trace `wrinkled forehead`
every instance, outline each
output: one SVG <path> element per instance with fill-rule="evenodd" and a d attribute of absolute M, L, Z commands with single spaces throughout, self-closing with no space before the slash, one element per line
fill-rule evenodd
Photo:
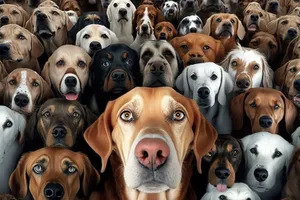
<path fill-rule="evenodd" d="M 143 46 L 141 50 L 141 55 L 146 52 L 149 51 L 155 56 L 156 55 L 160 55 L 166 52 L 167 51 L 172 54 L 173 57 L 176 57 L 176 53 L 175 50 L 171 44 L 165 41 L 149 41 L 151 42 L 146 42 Z"/>
<path fill-rule="evenodd" d="M 245 102 L 250 102 L 255 101 L 259 103 L 267 103 L 265 104 L 274 103 L 282 103 L 284 102 L 280 94 L 281 93 L 275 92 L 270 92 L 263 90 L 262 91 L 250 92 L 247 97 L 246 96 Z M 284 106 L 283 104 L 282 106 Z"/>
<path fill-rule="evenodd" d="M 101 36 L 101 34 L 105 34 L 104 33 L 108 35 L 109 37 L 109 33 L 108 29 L 103 26 L 99 25 L 90 25 L 89 27 L 85 28 L 84 33 L 83 31 L 82 37 L 85 34 L 87 34 L 95 36 Z"/>
<path fill-rule="evenodd" d="M 218 67 L 214 65 L 201 65 L 202 66 L 198 65 L 192 67 L 190 66 L 188 70 L 188 73 L 190 76 L 194 74 L 201 77 L 209 77 L 213 75 L 211 74 L 220 75 L 221 75 L 221 69 Z M 204 81 L 205 81 L 205 79 L 201 80 Z"/>
<path fill-rule="evenodd" d="M 300 60 L 296 60 L 298 61 L 293 61 L 288 65 L 287 70 L 288 70 L 295 67 L 297 70 L 300 70 Z"/>
<path fill-rule="evenodd" d="M 86 57 L 84 50 L 79 48 L 63 48 L 56 50 L 49 59 L 51 63 L 55 63 L 60 60 L 68 61 L 72 62 L 73 60 L 74 62 L 80 60 L 86 61 L 87 60 Z"/>

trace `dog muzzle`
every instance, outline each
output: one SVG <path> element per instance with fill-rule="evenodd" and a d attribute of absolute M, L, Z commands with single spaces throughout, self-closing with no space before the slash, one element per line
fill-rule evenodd
<path fill-rule="evenodd" d="M 80 81 L 76 75 L 71 73 L 67 73 L 63 78 L 61 84 L 60 91 L 64 97 L 68 100 L 78 100 L 81 90 L 80 85 Z"/>

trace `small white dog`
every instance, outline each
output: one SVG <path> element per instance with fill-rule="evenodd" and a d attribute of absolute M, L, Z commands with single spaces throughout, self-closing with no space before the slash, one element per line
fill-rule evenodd
<path fill-rule="evenodd" d="M 165 20 L 171 22 L 176 27 L 178 22 L 179 8 L 178 3 L 174 1 L 170 0 L 171 1 L 166 1 L 162 4 L 161 9 L 162 12 L 165 18 Z"/>
<path fill-rule="evenodd" d="M 242 141 L 244 148 L 246 168 L 244 172 L 245 174 L 245 183 L 260 196 L 261 199 L 276 199 L 281 196 L 281 191 L 284 185 L 284 177 L 286 173 L 291 158 L 295 147 L 285 140 L 279 135 L 266 132 L 260 132 L 244 137 Z"/>
<path fill-rule="evenodd" d="M 76 12 L 72 10 L 68 10 L 70 11 L 65 11 L 65 12 L 69 18 L 73 25 L 75 25 L 76 24 L 78 20 L 78 16 Z"/>
<path fill-rule="evenodd" d="M 185 68 L 183 72 L 179 75 L 176 81 L 176 87 L 187 97 L 194 99 L 197 103 L 200 108 L 201 112 L 216 129 L 219 134 L 230 134 L 232 130 L 232 124 L 230 116 L 228 107 L 229 95 L 233 88 L 233 83 L 228 73 L 224 71 L 222 67 L 216 64 L 211 62 L 202 63 L 191 65 Z"/>
<path fill-rule="evenodd" d="M 92 24 L 87 26 L 77 33 L 76 38 L 76 45 L 84 49 L 88 54 L 93 55 L 94 52 L 100 49 L 102 49 L 110 45 L 111 44 L 115 44 L 119 42 L 119 41 L 117 37 L 114 32 L 102 25 L 94 24 Z"/>
<path fill-rule="evenodd" d="M 16 166 L 23 149 L 24 137 L 24 130 L 26 126 L 26 119 L 19 113 L 12 110 L 5 106 L 0 106 L 0 122 L 1 126 L 0 131 L 0 178 L 1 182 L 0 187 L 0 193 L 10 193 L 9 184 L 9 178 L 11 173 L 12 173 Z"/>
<path fill-rule="evenodd" d="M 203 23 L 201 19 L 201 18 L 196 15 L 191 15 L 186 17 L 181 20 L 177 28 L 178 35 L 181 36 L 185 35 L 189 33 L 201 33 L 203 29 Z"/>

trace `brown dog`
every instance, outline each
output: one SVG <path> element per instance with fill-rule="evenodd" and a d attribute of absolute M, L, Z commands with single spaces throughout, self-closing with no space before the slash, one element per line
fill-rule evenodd
<path fill-rule="evenodd" d="M 76 12 L 79 17 L 82 13 L 82 10 L 80 6 L 78 1 L 76 0 L 61 0 L 60 3 L 60 9 L 66 11 L 72 10 Z"/>
<path fill-rule="evenodd" d="M 293 9 L 300 6 L 300 2 L 299 2 L 296 0 L 280 0 L 282 6 L 284 11 L 284 14 L 289 14 L 293 12 L 291 11 L 295 10 Z"/>
<path fill-rule="evenodd" d="M 266 88 L 251 88 L 246 92 L 239 95 L 232 99 L 230 109 L 233 122 L 233 127 L 235 131 L 233 132 L 233 136 L 237 138 L 241 138 L 252 133 L 254 133 L 262 131 L 266 131 L 274 134 L 279 133 L 284 137 L 288 138 L 288 134 L 291 134 L 294 130 L 293 124 L 296 118 L 297 114 L 297 110 L 293 103 L 284 96 L 284 94 L 277 90 Z M 285 127 L 283 128 L 279 126 L 279 122 L 285 122 Z"/>
<path fill-rule="evenodd" d="M 192 173 L 190 169 L 191 163 L 195 153 L 198 171 L 201 172 L 201 158 L 212 148 L 217 136 L 216 131 L 200 112 L 195 102 L 183 96 L 172 89 L 167 87 L 162 87 L 158 88 L 136 88 L 130 91 L 116 100 L 109 102 L 105 111 L 96 122 L 89 127 L 84 134 L 84 136 L 89 145 L 96 151 L 101 158 L 102 162 L 102 173 L 105 169 L 109 160 L 112 167 L 113 175 L 109 181 L 105 183 L 104 199 L 128 199 L 132 200 L 141 199 L 172 199 L 183 200 L 187 199 L 192 200 L 196 199 L 195 195 L 190 186 L 190 180 Z"/>
<path fill-rule="evenodd" d="M 300 36 L 298 36 L 289 43 L 287 49 L 286 49 L 284 57 L 281 63 L 281 66 L 285 64 L 289 61 L 291 60 L 300 58 Z"/>
<path fill-rule="evenodd" d="M 178 53 L 180 57 L 183 61 L 185 67 L 191 64 L 206 62 L 215 62 L 217 63 L 222 61 L 225 55 L 225 49 L 221 42 L 221 41 L 215 39 L 210 36 L 204 35 L 205 34 L 194 33 L 190 33 L 188 34 L 180 37 L 176 37 L 171 40 L 171 43 Z"/>
<path fill-rule="evenodd" d="M 265 6 L 266 0 L 239 0 L 238 3 L 238 7 L 236 13 L 239 18 L 242 19 L 243 15 L 243 13 L 246 8 L 249 4 L 249 3 L 254 2 L 255 2 L 259 3 L 262 8 L 266 7 Z"/>
<path fill-rule="evenodd" d="M 284 14 L 283 12 L 282 1 L 280 0 L 267 0 L 265 8 L 266 11 L 274 14 L 278 16 L 282 16 Z"/>
<path fill-rule="evenodd" d="M 156 39 L 162 40 L 166 40 L 169 41 L 175 37 L 177 36 L 177 32 L 175 28 L 172 23 L 165 21 L 161 22 L 159 22 L 155 27 L 154 32 Z"/>
<path fill-rule="evenodd" d="M 0 6 L 0 26 L 6 25 L 9 24 L 16 24 L 21 26 L 24 27 L 29 17 L 28 13 L 21 7 L 17 5 L 9 4 L 3 4 L 1 5 Z"/>
<path fill-rule="evenodd" d="M 232 14 L 227 14 L 221 13 L 219 14 L 215 14 L 208 18 L 204 27 L 203 28 L 202 33 L 205 34 L 209 35 L 218 40 L 220 40 L 225 48 L 225 52 L 227 53 L 236 48 L 237 46 L 238 41 L 243 39 L 246 33 L 241 21 L 240 21 L 236 15 Z"/>
<path fill-rule="evenodd" d="M 79 152 L 75 152 L 62 148 L 43 148 L 36 151 L 24 154 L 20 160 L 17 167 L 10 177 L 9 184 L 13 194 L 17 197 L 24 198 L 29 190 L 35 200 L 57 199 L 66 200 L 73 200 L 77 199 L 77 194 L 81 191 L 84 196 L 88 196 L 92 190 L 99 182 L 100 178 L 99 174 L 91 164 L 87 156 Z"/>

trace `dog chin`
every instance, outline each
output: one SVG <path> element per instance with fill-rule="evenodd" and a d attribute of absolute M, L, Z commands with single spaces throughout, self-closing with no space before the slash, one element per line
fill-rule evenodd
<path fill-rule="evenodd" d="M 300 94 L 298 94 L 294 96 L 293 99 L 294 104 L 299 108 L 300 108 Z"/>
<path fill-rule="evenodd" d="M 217 35 L 221 38 L 227 39 L 232 37 L 232 32 L 227 30 L 225 30 L 221 32 Z"/>
<path fill-rule="evenodd" d="M 256 186 L 248 185 L 252 188 L 251 189 L 259 193 L 263 193 L 269 191 L 269 189 L 262 185 L 254 185 Z"/>
<path fill-rule="evenodd" d="M 124 23 L 128 22 L 128 19 L 126 18 L 120 18 L 119 17 L 118 22 L 123 22 Z"/>
<path fill-rule="evenodd" d="M 145 183 L 137 188 L 137 190 L 138 190 L 145 193 L 160 193 L 165 191 L 169 189 L 170 189 L 170 187 L 162 183 L 160 183 L 153 181 L 154 182 L 146 183 Z"/>
<path fill-rule="evenodd" d="M 50 29 L 45 25 L 41 25 L 38 27 L 37 34 L 43 39 L 49 39 L 53 37 L 54 36 L 54 32 L 50 31 Z"/>

